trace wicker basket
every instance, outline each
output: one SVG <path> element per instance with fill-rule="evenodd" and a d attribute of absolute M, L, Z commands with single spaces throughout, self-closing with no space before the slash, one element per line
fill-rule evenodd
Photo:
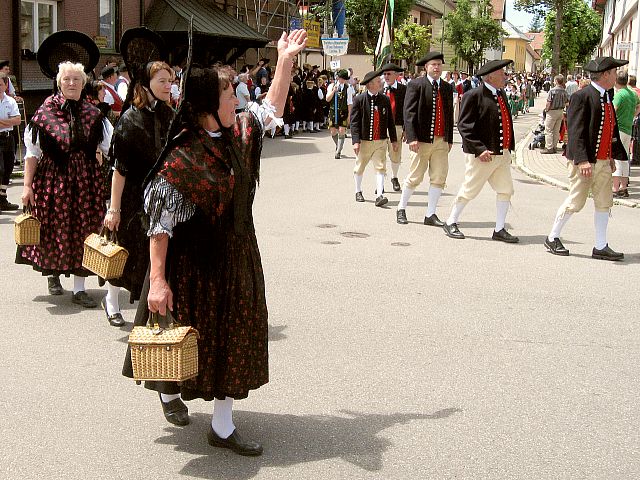
<path fill-rule="evenodd" d="M 128 342 L 130 346 L 134 380 L 139 381 L 153 380 L 158 381 L 171 381 L 180 382 L 198 376 L 198 351 L 197 340 L 199 336 L 197 330 L 192 327 L 180 326 L 165 329 L 157 327 L 153 329 L 149 326 L 136 326 L 130 334 Z"/>
<path fill-rule="evenodd" d="M 124 248 L 118 245 L 114 231 L 112 235 L 113 239 L 108 239 L 106 228 L 99 234 L 91 234 L 85 239 L 82 266 L 106 280 L 110 279 L 119 278 L 123 273 L 126 261 L 128 257 L 128 251 Z"/>
<path fill-rule="evenodd" d="M 31 206 L 24 207 L 23 213 L 16 217 L 14 224 L 15 241 L 17 245 L 40 245 L 40 229 L 41 223 L 31 212 Z"/>

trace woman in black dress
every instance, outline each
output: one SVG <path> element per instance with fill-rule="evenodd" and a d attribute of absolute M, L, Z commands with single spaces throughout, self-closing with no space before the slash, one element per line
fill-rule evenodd
<path fill-rule="evenodd" d="M 214 411 L 207 437 L 209 445 L 230 449 L 242 455 L 261 455 L 262 445 L 242 440 L 233 423 L 232 408 L 234 399 L 245 399 L 250 391 L 268 383 L 268 323 L 263 272 L 252 217 L 252 205 L 258 181 L 262 133 L 276 124 L 282 125 L 281 117 L 288 90 L 293 59 L 306 45 L 306 31 L 298 30 L 288 35 L 284 32 L 278 43 L 278 60 L 275 78 L 262 104 L 250 103 L 245 112 L 235 115 L 238 102 L 233 89 L 233 71 L 229 68 L 192 69 L 187 76 L 183 104 L 170 132 L 171 140 L 158 162 L 156 175 L 145 190 L 145 208 L 150 220 L 150 272 L 142 293 L 135 325 L 145 325 L 150 310 L 164 316 L 169 309 L 180 324 L 194 326 L 199 332 L 198 350 L 199 370 L 197 377 L 179 384 L 166 382 L 146 382 L 144 386 L 159 392 L 167 421 L 177 425 L 189 424 L 187 409 L 182 400 L 200 399 L 214 401 Z M 129 351 L 123 371 L 125 376 L 133 376 Z"/>
<path fill-rule="evenodd" d="M 167 139 L 168 128 L 175 114 L 169 104 L 174 70 L 167 64 L 160 61 L 148 62 L 140 82 L 135 83 L 132 105 L 121 117 L 114 131 L 110 152 L 110 159 L 114 162 L 111 186 L 111 202 L 103 223 L 110 231 L 116 231 L 120 244 L 130 252 L 121 278 L 110 280 L 107 284 L 107 293 L 102 302 L 109 323 L 114 326 L 121 326 L 125 323 L 120 311 L 118 296 L 120 287 L 129 290 L 131 303 L 139 299 L 149 262 L 149 245 L 141 219 L 144 214 L 143 203 L 143 182 L 155 163 Z"/>

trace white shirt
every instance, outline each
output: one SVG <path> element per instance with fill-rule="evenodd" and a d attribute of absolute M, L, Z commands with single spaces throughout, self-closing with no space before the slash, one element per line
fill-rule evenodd
<path fill-rule="evenodd" d="M 42 151 L 40 147 L 39 134 L 36 137 L 36 141 L 32 143 L 32 136 L 30 126 L 27 126 L 24 133 L 24 142 L 26 149 L 24 158 L 34 157 L 39 160 L 42 156 Z M 105 118 L 103 118 L 103 141 L 98 145 L 98 149 L 105 155 L 108 155 L 110 145 L 113 132 L 113 127 L 109 121 Z"/>
<path fill-rule="evenodd" d="M 104 102 L 110 105 L 113 105 L 115 102 L 115 100 L 110 91 L 110 90 L 105 87 L 104 90 L 105 93 Z M 104 86 L 107 83 L 103 82 L 102 82 Z M 109 86 L 112 88 L 113 88 L 110 84 Z"/>
<path fill-rule="evenodd" d="M 353 105 L 353 98 L 355 95 L 355 91 L 353 87 L 347 83 L 341 84 L 338 82 L 330 85 L 329 87 L 332 91 L 336 90 L 336 92 L 341 92 L 343 88 L 347 87 L 347 105 Z M 329 95 L 330 91 L 327 91 L 327 96 Z M 330 102 L 334 100 L 332 99 Z"/>
<path fill-rule="evenodd" d="M 250 95 L 247 84 L 241 81 L 236 88 L 236 95 L 238 99 L 239 103 L 238 104 L 237 109 L 244 109 L 248 103 L 247 99 Z"/>
<path fill-rule="evenodd" d="M 181 92 L 180 91 L 180 87 L 179 85 L 174 83 L 171 87 L 171 96 L 172 100 L 177 101 L 180 97 Z"/>
<path fill-rule="evenodd" d="M 121 75 L 118 79 L 120 82 L 116 91 L 119 97 L 124 101 L 126 98 L 128 91 L 129 82 L 122 76 Z"/>
<path fill-rule="evenodd" d="M 5 93 L 2 99 L 0 99 L 0 120 L 6 120 L 12 117 L 20 117 L 20 114 L 17 103 L 12 97 Z M 13 130 L 13 127 L 0 129 L 0 132 L 9 132 Z"/>

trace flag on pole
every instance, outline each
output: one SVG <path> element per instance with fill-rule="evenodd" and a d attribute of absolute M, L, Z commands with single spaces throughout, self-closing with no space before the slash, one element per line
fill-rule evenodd
<path fill-rule="evenodd" d="M 375 52 L 375 65 L 376 69 L 380 68 L 385 62 L 391 59 L 392 53 L 393 29 L 393 22 L 394 6 L 395 0 L 386 0 L 385 8 L 382 20 Z"/>

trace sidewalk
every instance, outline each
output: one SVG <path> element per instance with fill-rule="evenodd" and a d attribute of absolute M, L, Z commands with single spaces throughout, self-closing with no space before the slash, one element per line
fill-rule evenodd
<path fill-rule="evenodd" d="M 536 100 L 535 106 L 525 118 L 531 122 L 529 132 L 516 144 L 515 166 L 522 172 L 532 178 L 568 191 L 568 184 L 566 160 L 561 154 L 542 154 L 540 149 L 529 150 L 529 145 L 533 137 L 533 131 L 541 121 L 540 116 L 546 101 L 546 93 L 542 93 Z M 640 208 L 640 166 L 632 166 L 629 188 L 629 198 L 623 199 L 615 199 L 613 204 Z"/>

